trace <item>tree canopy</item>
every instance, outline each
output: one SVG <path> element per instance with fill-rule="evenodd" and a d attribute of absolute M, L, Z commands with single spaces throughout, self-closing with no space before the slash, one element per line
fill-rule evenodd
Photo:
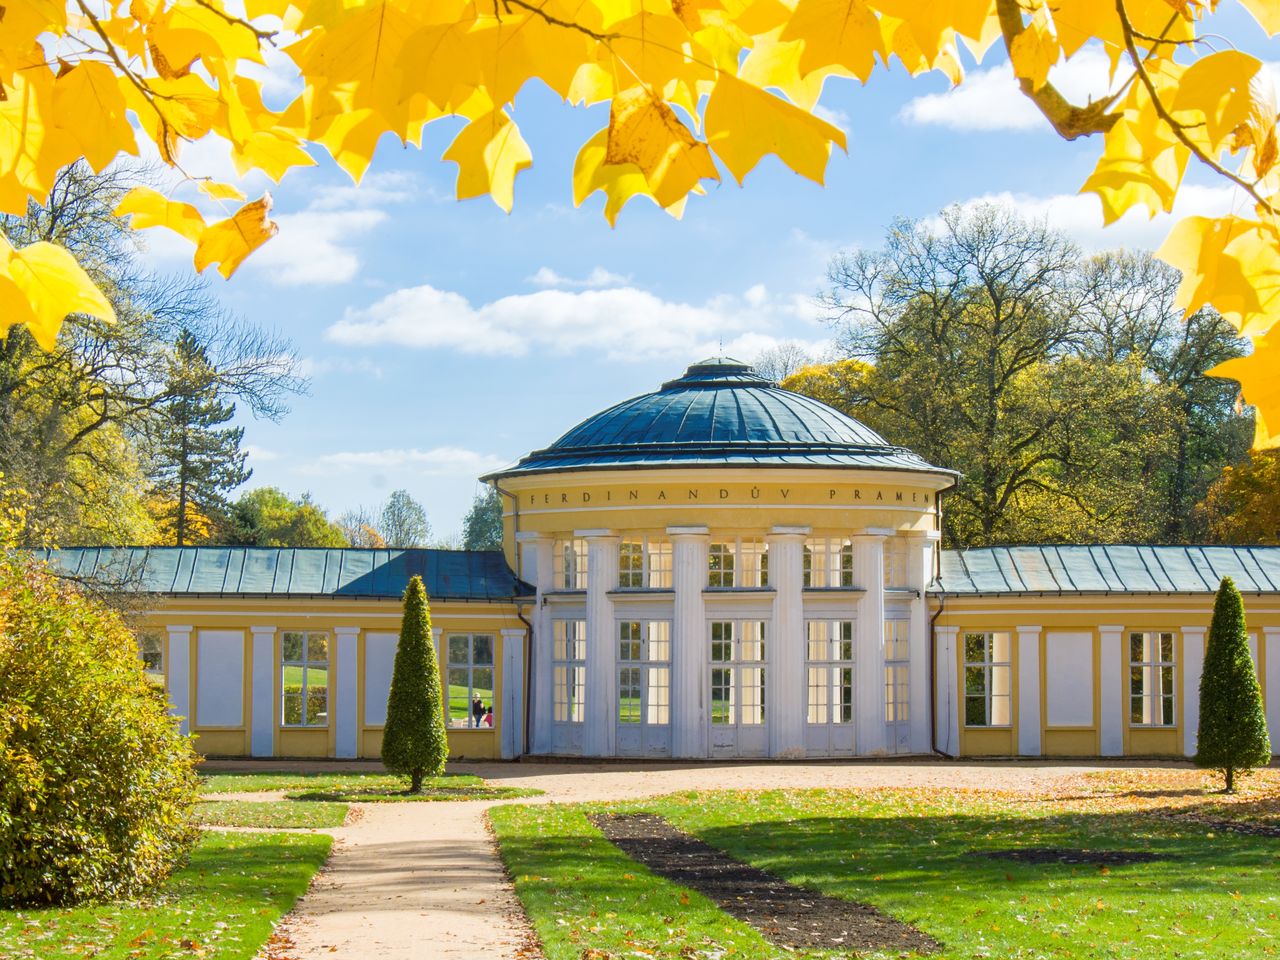
<path fill-rule="evenodd" d="M 382 134 L 420 145 L 425 126 L 451 115 L 467 121 L 443 156 L 458 167 L 457 196 L 486 195 L 510 210 L 517 175 L 533 162 L 513 102 L 526 83 L 541 82 L 574 106 L 609 103 L 609 122 L 579 147 L 570 175 L 575 202 L 602 191 L 610 222 L 632 197 L 647 197 L 674 215 L 726 174 L 740 182 L 770 153 L 801 175 L 822 183 L 834 147 L 845 148 L 846 134 L 814 113 L 825 80 L 836 75 L 868 81 L 896 61 L 912 75 L 936 71 L 963 83 L 963 51 L 979 59 L 997 42 L 1007 54 L 1022 90 L 1060 137 L 1098 137 L 1098 162 L 1082 188 L 1098 196 L 1107 223 L 1136 207 L 1171 212 L 1193 161 L 1238 187 L 1236 213 L 1181 218 L 1159 253 L 1182 272 L 1176 305 L 1191 314 L 1211 304 L 1254 348 L 1212 369 L 1243 384 L 1246 399 L 1258 407 L 1256 446 L 1280 446 L 1280 331 L 1272 331 L 1280 306 L 1280 245 L 1277 111 L 1261 59 L 1243 51 L 1249 36 L 1219 37 L 1212 18 L 1218 0 L 930 0 L 437 0 L 360 0 L 339 4 L 294 0 L 161 0 L 102 6 L 79 0 L 38 0 L 6 7 L 0 52 L 0 210 L 21 215 L 30 199 L 45 202 L 61 168 L 83 157 L 97 171 L 148 138 L 163 161 L 197 179 L 207 201 L 179 202 L 147 186 L 130 192 L 117 209 L 139 227 L 166 227 L 193 242 L 196 270 L 215 264 L 225 277 L 275 232 L 269 193 L 254 199 L 181 166 L 181 145 L 213 136 L 228 141 L 237 171 L 260 170 L 276 181 L 323 149 L 357 181 L 367 172 Z M 68 313 L 111 319 L 115 309 L 65 249 L 40 239 L 19 248 L 0 239 L 0 328 L 23 324 L 48 348 Z M 1121 84 L 1074 103 L 1055 85 L 1053 67 L 1101 46 Z M 280 111 L 263 102 L 267 52 L 300 75 L 300 93 Z M 1280 31 L 1280 8 L 1271 0 L 1236 0 L 1270 37 Z"/>

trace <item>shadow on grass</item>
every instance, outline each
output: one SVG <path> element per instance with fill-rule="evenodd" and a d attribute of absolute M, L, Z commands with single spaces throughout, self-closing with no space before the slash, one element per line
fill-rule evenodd
<path fill-rule="evenodd" d="M 322 790 L 288 793 L 285 799 L 295 801 L 362 802 L 419 802 L 509 799 L 542 795 L 542 791 L 530 789 L 493 787 L 459 787 L 455 788 L 427 788 L 416 794 L 407 789 L 373 788 L 346 790 Z"/>

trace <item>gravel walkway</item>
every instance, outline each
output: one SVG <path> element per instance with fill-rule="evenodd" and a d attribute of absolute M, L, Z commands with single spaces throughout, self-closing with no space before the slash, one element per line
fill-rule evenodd
<path fill-rule="evenodd" d="M 546 795 L 518 800 L 359 804 L 363 816 L 351 825 L 333 830 L 335 850 L 324 870 L 280 930 L 296 944 L 286 955 L 297 960 L 513 960 L 532 957 L 530 932 L 486 827 L 485 811 L 497 803 L 573 802 L 639 798 L 690 789 L 763 789 L 781 787 L 876 787 L 895 786 L 1038 791 L 1097 766 L 1023 763 L 921 763 L 651 764 L 465 763 L 452 768 L 452 772 L 477 774 L 495 785 L 536 788 Z M 281 768 L 307 771 L 378 770 L 376 765 L 310 763 Z M 209 764 L 206 769 L 268 769 L 262 765 Z"/>

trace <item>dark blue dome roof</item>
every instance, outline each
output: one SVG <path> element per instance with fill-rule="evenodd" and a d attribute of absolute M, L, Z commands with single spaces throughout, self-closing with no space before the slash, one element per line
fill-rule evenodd
<path fill-rule="evenodd" d="M 905 448 L 892 445 L 871 429 L 818 400 L 782 389 L 742 361 L 717 357 L 692 365 L 680 378 L 667 382 L 657 391 L 627 400 L 583 421 L 546 449 L 536 451 L 493 477 L 576 469 L 710 465 L 843 466 L 946 473 Z"/>

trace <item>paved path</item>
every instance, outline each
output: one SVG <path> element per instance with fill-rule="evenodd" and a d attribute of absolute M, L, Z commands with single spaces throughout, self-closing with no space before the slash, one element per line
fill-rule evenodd
<path fill-rule="evenodd" d="M 331 832 L 337 841 L 328 865 L 281 928 L 297 947 L 286 955 L 299 960 L 510 960 L 530 957 L 528 928 L 486 828 L 485 812 L 495 801 L 360 804 L 359 820 Z M 636 764 L 467 763 L 456 766 L 456 772 L 478 774 L 495 785 L 531 787 L 546 791 L 544 796 L 504 802 L 566 802 L 636 798 L 689 789 L 756 789 L 780 787 L 868 787 L 905 786 L 1036 791 L 1097 766 L 1025 763 L 924 763 Z M 324 771 L 381 769 L 371 764 L 316 764 L 301 769 Z M 210 764 L 207 768 L 232 769 L 234 764 Z M 300 764 L 281 765 L 279 769 L 300 769 Z"/>

